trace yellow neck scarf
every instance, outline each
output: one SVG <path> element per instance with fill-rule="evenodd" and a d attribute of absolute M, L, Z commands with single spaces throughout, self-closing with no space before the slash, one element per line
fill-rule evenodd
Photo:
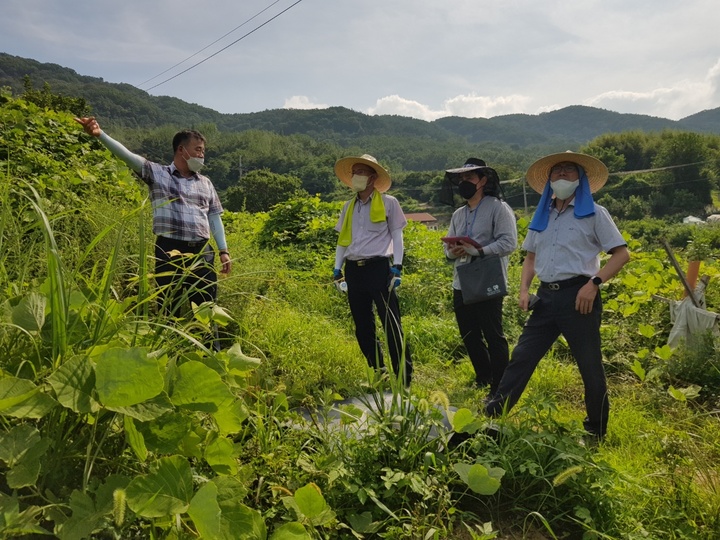
<path fill-rule="evenodd" d="M 355 204 L 357 200 L 357 195 L 349 202 L 338 238 L 338 245 L 345 247 L 349 246 L 352 240 L 352 219 Z M 385 206 L 381 194 L 375 190 L 371 196 L 370 209 L 370 220 L 374 223 L 386 221 Z"/>

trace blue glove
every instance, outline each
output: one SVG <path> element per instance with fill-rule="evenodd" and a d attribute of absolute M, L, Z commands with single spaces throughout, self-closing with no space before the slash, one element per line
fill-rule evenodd
<path fill-rule="evenodd" d="M 394 289 L 400 286 L 402 281 L 401 278 L 401 265 L 394 265 L 390 267 L 390 278 L 388 288 L 388 292 L 390 292 Z"/>
<path fill-rule="evenodd" d="M 347 284 L 340 269 L 333 269 L 333 282 L 337 290 L 342 293 L 347 293 Z"/>

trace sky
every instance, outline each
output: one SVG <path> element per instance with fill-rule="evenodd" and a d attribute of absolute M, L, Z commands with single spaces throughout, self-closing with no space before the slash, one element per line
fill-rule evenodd
<path fill-rule="evenodd" d="M 78 74 L 102 78 L 107 82 L 132 84 L 154 95 L 168 95 L 224 113 L 245 113 L 284 108 L 308 109 L 341 106 L 368 114 L 396 114 L 430 121 L 447 116 L 489 118 L 514 113 L 537 114 L 573 105 L 586 105 L 624 113 L 644 114 L 676 120 L 704 110 L 720 107 L 720 11 L 715 0 L 282 0 L 120 0 L 3 0 L 0 21 L 0 52 L 73 68 Z"/>

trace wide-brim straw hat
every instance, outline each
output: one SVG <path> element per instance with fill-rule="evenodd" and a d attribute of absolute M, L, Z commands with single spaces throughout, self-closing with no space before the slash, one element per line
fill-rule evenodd
<path fill-rule="evenodd" d="M 542 195 L 546 184 L 549 180 L 551 168 L 558 163 L 567 162 L 572 162 L 581 166 L 585 171 L 588 180 L 591 193 L 594 193 L 604 186 L 608 178 L 609 174 L 607 167 L 598 159 L 592 156 L 580 153 L 569 151 L 551 154 L 543 157 L 534 162 L 528 169 L 526 176 L 527 181 L 531 188 Z"/>
<path fill-rule="evenodd" d="M 347 157 L 339 159 L 335 164 L 334 170 L 337 177 L 347 186 L 352 187 L 352 169 L 353 165 L 361 163 L 374 169 L 377 175 L 374 186 L 376 190 L 382 193 L 388 190 L 392 183 L 390 176 L 387 170 L 380 165 L 375 157 L 365 154 L 359 157 Z"/>

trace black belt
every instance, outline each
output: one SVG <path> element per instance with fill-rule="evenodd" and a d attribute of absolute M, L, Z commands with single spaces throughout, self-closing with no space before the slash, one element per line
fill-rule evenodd
<path fill-rule="evenodd" d="M 379 256 L 377 257 L 373 257 L 364 259 L 354 260 L 346 260 L 346 264 L 350 264 L 356 266 L 361 267 L 381 262 L 388 262 L 390 258 L 386 257 Z"/>
<path fill-rule="evenodd" d="M 174 248 L 178 247 L 195 248 L 203 247 L 207 244 L 209 240 L 205 239 L 196 241 L 188 241 L 176 239 L 159 235 L 157 238 L 157 242 L 161 247 L 165 246 Z"/>
<path fill-rule="evenodd" d="M 588 282 L 590 278 L 582 275 L 571 278 L 554 282 L 541 282 L 540 287 L 556 291 L 575 286 L 580 284 L 584 284 Z"/>

